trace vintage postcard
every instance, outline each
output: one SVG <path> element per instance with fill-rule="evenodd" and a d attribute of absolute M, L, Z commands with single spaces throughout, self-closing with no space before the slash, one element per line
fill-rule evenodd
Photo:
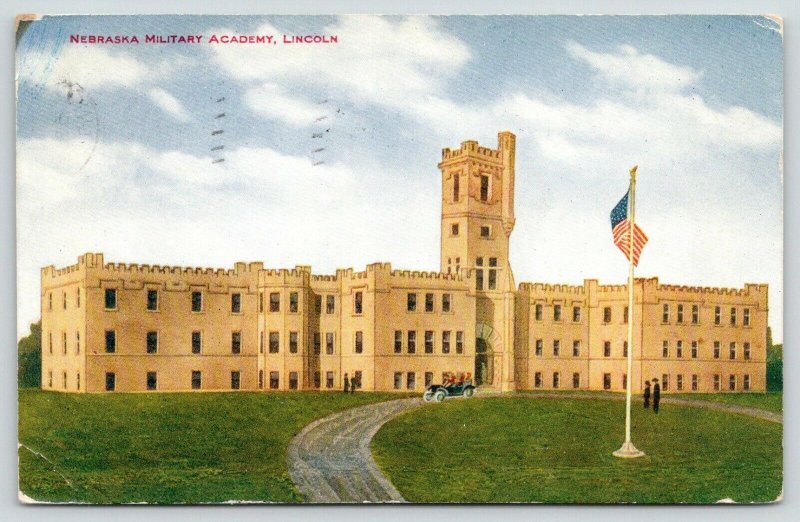
<path fill-rule="evenodd" d="M 770 16 L 29 16 L 16 20 L 19 429 L 19 497 L 22 502 L 111 504 L 282 503 L 767 503 L 782 499 L 783 180 L 783 21 Z"/>

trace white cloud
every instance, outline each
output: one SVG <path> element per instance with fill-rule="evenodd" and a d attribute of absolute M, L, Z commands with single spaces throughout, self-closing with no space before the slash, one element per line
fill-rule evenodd
<path fill-rule="evenodd" d="M 148 97 L 160 108 L 180 121 L 185 122 L 189 120 L 189 116 L 180 101 L 163 89 L 159 88 L 153 88 L 148 91 Z"/>
<path fill-rule="evenodd" d="M 256 87 L 248 89 L 245 94 L 245 103 L 255 111 L 272 118 L 277 119 L 296 126 L 307 126 L 314 122 L 315 117 L 319 116 L 319 108 L 314 104 L 290 95 L 285 94 L 279 86 L 269 83 Z"/>

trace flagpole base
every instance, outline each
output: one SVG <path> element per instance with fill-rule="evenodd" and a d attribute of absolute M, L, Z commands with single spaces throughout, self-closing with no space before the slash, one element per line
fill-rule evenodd
<path fill-rule="evenodd" d="M 613 456 L 621 458 L 635 458 L 644 456 L 645 454 L 643 451 L 639 450 L 634 446 L 632 442 L 625 442 L 619 449 L 613 452 Z"/>

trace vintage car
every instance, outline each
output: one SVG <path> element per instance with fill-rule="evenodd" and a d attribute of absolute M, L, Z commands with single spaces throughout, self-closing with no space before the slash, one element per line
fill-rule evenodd
<path fill-rule="evenodd" d="M 441 402 L 447 397 L 453 397 L 462 396 L 466 398 L 471 398 L 475 393 L 476 389 L 471 378 L 471 374 L 462 374 L 457 378 L 454 373 L 445 377 L 443 384 L 431 384 L 425 391 L 423 396 L 424 402 Z"/>

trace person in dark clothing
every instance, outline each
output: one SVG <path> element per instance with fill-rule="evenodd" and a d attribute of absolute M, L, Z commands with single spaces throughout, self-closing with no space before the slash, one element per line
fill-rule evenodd
<path fill-rule="evenodd" d="M 650 407 L 651 389 L 650 381 L 646 381 L 645 383 L 645 387 L 643 396 L 644 400 L 644 408 L 647 409 Z"/>
<path fill-rule="evenodd" d="M 346 394 L 349 390 L 350 392 L 350 383 L 347 372 L 346 374 L 345 372 L 344 379 L 344 391 Z"/>
<path fill-rule="evenodd" d="M 653 379 L 654 384 L 653 389 L 653 411 L 657 414 L 659 410 L 660 397 L 660 393 L 661 389 L 657 379 Z"/>
<path fill-rule="evenodd" d="M 357 379 L 355 375 L 351 381 L 351 394 L 355 393 L 357 386 L 361 385 L 360 384 L 358 379 Z"/>

